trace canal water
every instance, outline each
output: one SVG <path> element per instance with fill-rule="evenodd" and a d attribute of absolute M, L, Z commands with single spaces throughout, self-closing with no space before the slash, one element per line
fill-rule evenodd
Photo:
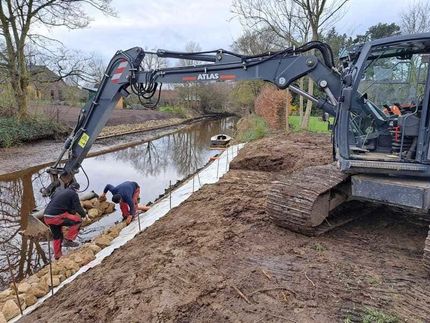
<path fill-rule="evenodd" d="M 83 189 L 88 185 L 88 189 L 101 194 L 106 184 L 117 185 L 124 181 L 130 180 L 138 182 L 141 187 L 141 203 L 147 203 L 155 200 L 169 188 L 169 183 L 173 184 L 187 177 L 206 164 L 219 151 L 210 149 L 210 137 L 219 133 L 233 135 L 236 119 L 230 118 L 203 121 L 190 126 L 177 132 L 149 142 L 90 158 L 85 159 L 82 165 L 89 178 L 89 184 L 82 171 L 76 176 Z M 34 167 L 15 174 L 0 175 L 0 291 L 10 283 L 10 277 L 6 260 L 6 253 L 10 257 L 15 275 L 22 279 L 47 263 L 46 244 L 32 241 L 22 237 L 19 233 L 27 224 L 28 214 L 37 206 L 46 205 L 49 201 L 40 194 L 40 189 L 48 185 L 49 180 L 44 167 Z M 80 242 L 88 241 L 109 226 L 122 219 L 120 212 L 116 211 L 82 230 L 78 238 Z"/>

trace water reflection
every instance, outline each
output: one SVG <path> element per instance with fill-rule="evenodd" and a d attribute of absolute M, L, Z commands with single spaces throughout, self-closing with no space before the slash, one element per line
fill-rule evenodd
<path fill-rule="evenodd" d="M 97 192 L 101 192 L 107 183 L 116 185 L 126 180 L 133 180 L 139 183 L 142 188 L 141 198 L 143 203 L 155 200 L 169 185 L 169 181 L 173 183 L 187 176 L 206 164 L 209 158 L 217 152 L 209 149 L 210 137 L 219 133 L 226 133 L 233 136 L 234 118 L 221 119 L 223 120 L 204 121 L 173 134 L 165 136 L 154 141 L 84 160 L 83 166 L 90 179 L 89 188 Z M 48 200 L 42 197 L 38 190 L 49 184 L 49 178 L 42 168 L 31 168 L 17 174 L 5 175 L 0 176 L 0 290 L 10 283 L 10 277 L 5 257 L 6 251 L 10 258 L 14 271 L 21 279 L 47 263 L 45 251 L 46 243 L 38 243 L 21 236 L 19 232 L 26 227 L 28 215 L 35 206 L 47 205 Z M 82 230 L 80 236 L 80 241 L 88 240 L 100 231 L 120 219 L 119 214 L 114 214 Z M 82 172 L 77 175 L 78 182 L 85 188 L 86 178 Z"/>

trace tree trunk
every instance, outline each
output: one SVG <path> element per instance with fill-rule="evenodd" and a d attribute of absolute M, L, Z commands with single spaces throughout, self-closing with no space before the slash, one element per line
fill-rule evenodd
<path fill-rule="evenodd" d="M 307 100 L 306 109 L 303 118 L 301 126 L 302 129 L 308 129 L 309 125 L 309 121 L 312 109 L 313 102 L 309 100 Z M 313 95 L 313 89 L 314 83 L 312 79 L 310 78 L 309 77 L 308 86 L 308 93 L 311 95 Z"/>
<path fill-rule="evenodd" d="M 291 98 L 289 89 L 287 88 L 285 92 L 286 92 L 286 97 L 285 114 L 285 131 L 288 132 L 289 132 L 289 119 L 290 101 L 291 101 L 290 98 Z"/>
<path fill-rule="evenodd" d="M 302 121 L 301 128 L 304 129 L 308 129 L 309 125 L 309 121 L 312 109 L 312 105 L 313 105 L 312 101 L 308 100 L 307 101 L 306 108 L 304 116 Z M 314 23 L 314 25 L 311 20 L 312 37 L 312 41 L 317 41 L 318 39 L 318 23 Z M 308 93 L 313 96 L 313 92 L 314 84 L 313 80 L 309 77 L 308 86 Z M 311 50 L 309 54 L 314 55 L 315 51 Z"/>
<path fill-rule="evenodd" d="M 299 95 L 299 123 L 300 127 L 303 121 L 304 104 L 304 100 L 303 96 Z M 304 90 L 304 77 L 300 78 L 300 82 L 299 85 L 300 89 Z"/>

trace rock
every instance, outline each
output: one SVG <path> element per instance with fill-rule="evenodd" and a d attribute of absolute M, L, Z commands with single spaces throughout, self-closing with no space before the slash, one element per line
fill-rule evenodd
<path fill-rule="evenodd" d="M 73 274 L 72 270 L 66 270 L 64 274 L 66 278 L 68 278 L 73 275 Z"/>
<path fill-rule="evenodd" d="M 29 283 L 25 282 L 18 284 L 18 293 L 26 293 L 31 287 L 31 285 Z"/>
<path fill-rule="evenodd" d="M 88 209 L 86 210 L 93 208 L 93 205 L 91 201 L 89 200 L 85 200 L 87 201 L 82 201 L 81 203 L 83 208 Z"/>
<path fill-rule="evenodd" d="M 98 237 L 94 240 L 94 243 L 98 246 L 103 249 L 104 248 L 110 245 L 110 243 L 112 240 L 112 238 L 107 235 L 102 235 Z"/>
<path fill-rule="evenodd" d="M 62 264 L 65 269 L 63 272 L 69 270 L 74 270 L 76 272 L 78 269 L 79 271 L 79 265 L 72 259 L 68 258 L 64 258 L 63 260 L 62 258 Z"/>
<path fill-rule="evenodd" d="M 49 266 L 45 266 L 45 267 L 41 269 L 41 270 L 36 273 L 36 276 L 40 278 L 47 274 L 49 269 Z"/>
<path fill-rule="evenodd" d="M 100 215 L 100 211 L 96 208 L 91 208 L 93 209 L 88 210 L 88 216 L 91 218 L 89 219 L 94 219 L 98 217 Z"/>
<path fill-rule="evenodd" d="M 49 289 L 49 286 L 46 280 L 44 282 L 41 278 L 41 281 L 37 284 L 37 288 L 41 289 L 45 294 L 48 293 Z"/>
<path fill-rule="evenodd" d="M 104 213 L 106 213 L 106 211 L 109 207 L 110 209 L 110 206 L 112 203 L 105 201 L 101 202 L 100 201 L 99 209 Z"/>
<path fill-rule="evenodd" d="M 115 226 L 113 227 L 112 228 L 108 230 L 107 235 L 109 235 L 112 239 L 116 238 L 119 234 L 121 230 L 121 228 Z"/>
<path fill-rule="evenodd" d="M 56 286 L 60 285 L 61 281 L 60 280 L 60 276 L 56 275 L 54 276 L 53 277 L 52 282 L 52 286 L 56 287 Z M 50 277 L 47 282 L 48 286 L 51 286 L 51 282 Z"/>
<path fill-rule="evenodd" d="M 6 323 L 7 321 L 3 313 L 1 311 L 0 313 L 0 323 Z"/>
<path fill-rule="evenodd" d="M 100 250 L 101 252 L 101 248 L 98 245 L 94 244 L 89 244 L 88 249 L 92 250 L 93 254 L 97 254 Z"/>
<path fill-rule="evenodd" d="M 2 312 L 4 316 L 7 321 L 15 317 L 20 314 L 20 310 L 17 304 L 13 300 L 9 300 L 7 301 L 6 301 L 2 308 Z"/>
<path fill-rule="evenodd" d="M 25 280 L 30 284 L 38 283 L 40 279 L 37 275 L 33 275 L 29 277 Z"/>
<path fill-rule="evenodd" d="M 38 298 L 43 296 L 46 295 L 49 290 L 49 289 L 45 291 L 46 290 L 42 289 L 38 286 L 32 286 L 28 292 L 29 294 L 33 295 Z"/>
<path fill-rule="evenodd" d="M 0 293 L 0 300 L 4 299 L 11 295 L 12 295 L 12 291 L 11 289 L 7 289 L 1 292 Z"/>
<path fill-rule="evenodd" d="M 116 225 L 117 228 L 121 228 L 119 229 L 121 230 L 127 226 L 126 222 L 124 221 L 121 222 Z"/>
<path fill-rule="evenodd" d="M 95 259 L 95 257 L 92 251 L 88 249 L 86 250 L 84 250 L 78 253 L 74 256 L 74 260 L 79 266 L 83 266 L 85 265 L 94 259 Z"/>
<path fill-rule="evenodd" d="M 36 303 L 37 302 L 37 298 L 34 294 L 28 293 L 27 292 L 24 296 L 24 299 L 27 306 L 30 306 Z"/>
<path fill-rule="evenodd" d="M 115 204 L 113 203 L 109 203 L 109 207 L 107 207 L 104 211 L 105 214 L 109 214 L 113 212 L 114 212 L 115 208 Z"/>
<path fill-rule="evenodd" d="M 100 201 L 98 197 L 95 197 L 90 200 L 94 208 L 99 208 L 100 204 Z"/>

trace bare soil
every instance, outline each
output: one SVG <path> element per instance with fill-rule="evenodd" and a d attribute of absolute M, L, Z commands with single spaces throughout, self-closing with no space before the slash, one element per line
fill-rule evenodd
<path fill-rule="evenodd" d="M 388 209 L 382 208 L 368 215 L 319 237 L 307 237 L 276 226 L 269 219 L 265 210 L 267 188 L 271 179 L 281 172 L 285 173 L 307 166 L 330 162 L 331 148 L 328 136 L 309 134 L 291 134 L 267 138 L 245 147 L 233 163 L 232 168 L 218 183 L 204 187 L 190 198 L 95 267 L 62 289 L 31 314 L 23 318 L 21 322 L 165 322 L 318 322 L 361 321 L 365 315 L 392 315 L 403 321 L 428 321 L 430 314 L 430 294 L 428 277 L 421 262 L 421 255 L 428 228 L 415 225 L 393 215 Z"/>

